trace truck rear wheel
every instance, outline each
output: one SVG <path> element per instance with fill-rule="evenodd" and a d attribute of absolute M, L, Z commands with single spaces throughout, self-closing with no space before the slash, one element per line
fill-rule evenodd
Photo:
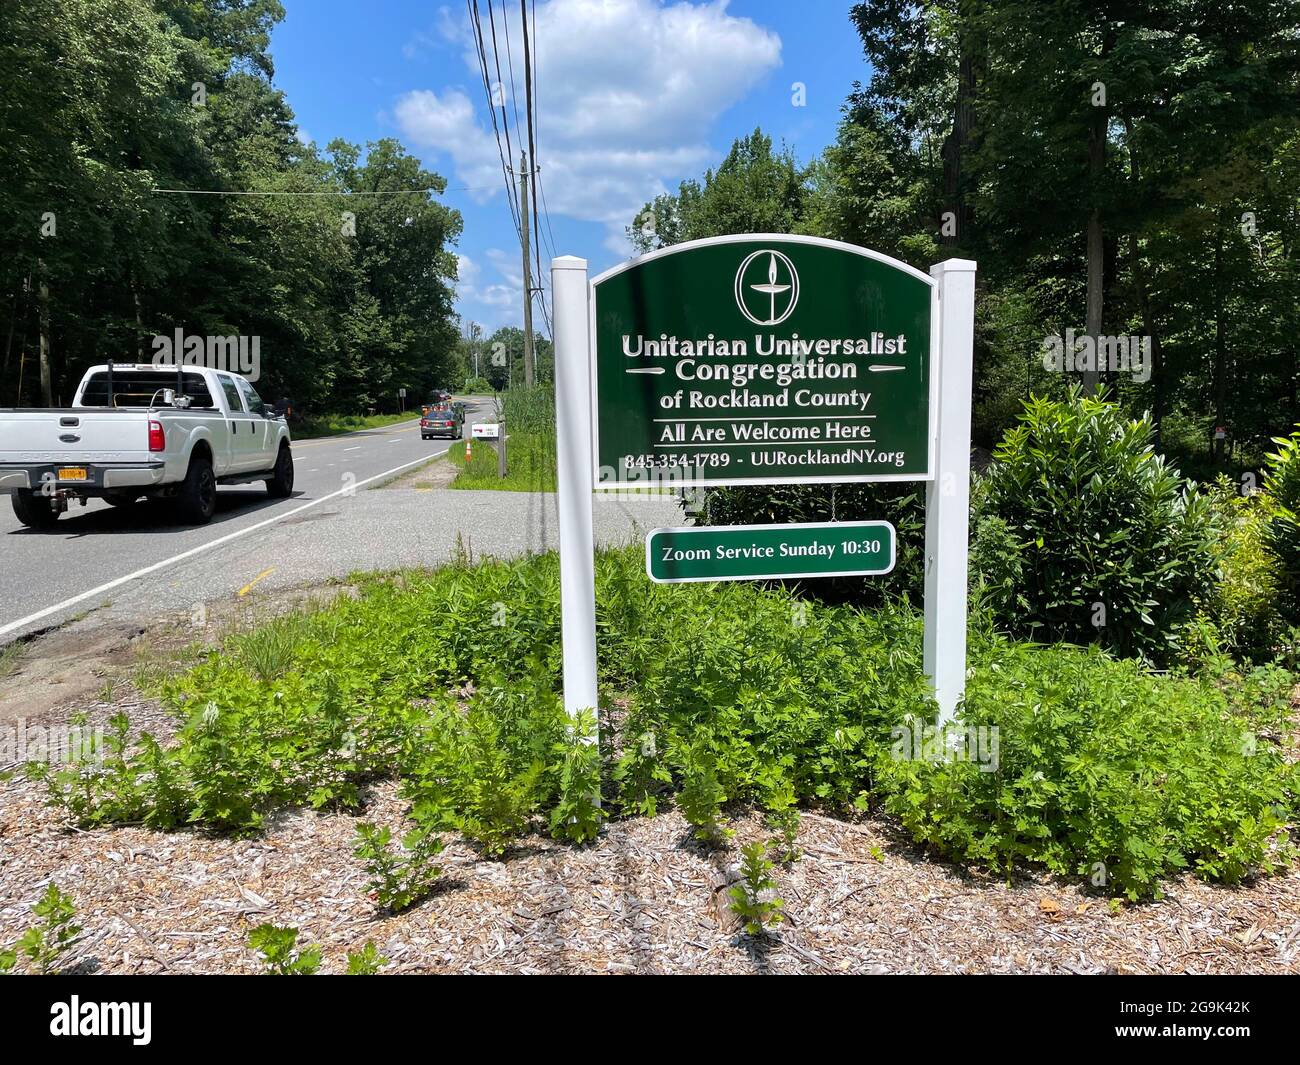
<path fill-rule="evenodd" d="M 215 511 L 216 501 L 216 480 L 210 459 L 203 455 L 196 455 L 191 457 L 185 480 L 181 483 L 176 499 L 177 511 L 182 520 L 194 524 L 205 524 L 210 521 Z"/>
<path fill-rule="evenodd" d="M 45 530 L 53 528 L 59 517 L 59 511 L 54 509 L 49 498 L 34 490 L 24 489 L 13 492 L 12 504 L 15 515 L 22 524 L 32 529 Z"/>
<path fill-rule="evenodd" d="M 286 444 L 282 444 L 279 450 L 276 463 L 271 476 L 265 482 L 268 495 L 274 498 L 288 498 L 292 493 L 294 482 L 294 467 L 290 447 Z"/>

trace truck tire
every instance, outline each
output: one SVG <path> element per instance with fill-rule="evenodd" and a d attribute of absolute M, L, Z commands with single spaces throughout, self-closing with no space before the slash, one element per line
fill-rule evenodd
<path fill-rule="evenodd" d="M 294 466 L 290 446 L 284 442 L 280 447 L 276 463 L 270 478 L 266 479 L 265 483 L 268 495 L 273 498 L 288 498 L 292 493 L 294 482 Z"/>
<path fill-rule="evenodd" d="M 47 530 L 53 528 L 59 517 L 59 512 L 52 508 L 50 499 L 35 490 L 23 489 L 15 491 L 12 495 L 12 504 L 15 515 L 22 524 L 35 530 Z"/>
<path fill-rule="evenodd" d="M 182 520 L 191 524 L 207 524 L 215 513 L 217 484 L 211 461 L 206 455 L 196 455 L 191 458 L 184 481 L 180 485 L 176 500 L 176 510 Z"/>

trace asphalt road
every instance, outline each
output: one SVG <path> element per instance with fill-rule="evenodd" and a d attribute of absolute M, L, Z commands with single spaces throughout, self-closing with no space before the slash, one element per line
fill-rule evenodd
<path fill-rule="evenodd" d="M 557 546 L 554 497 L 540 494 L 380 488 L 395 476 L 448 449 L 452 440 L 421 441 L 415 422 L 294 444 L 296 487 L 291 499 L 270 500 L 260 484 L 220 488 L 216 517 L 205 527 L 176 525 L 164 504 L 143 503 L 123 510 L 97 500 L 71 509 L 50 532 L 31 531 L 18 524 L 6 499 L 0 507 L 0 644 L 92 612 L 106 620 L 156 620 L 161 613 L 193 610 L 216 599 L 304 585 L 361 571 L 436 564 L 454 557 L 458 540 L 476 555 L 504 557 Z M 598 501 L 594 509 L 599 543 L 626 542 L 654 525 L 678 524 L 674 504 L 667 497 L 626 503 Z M 471 404 L 466 421 L 485 420 L 488 410 Z"/>

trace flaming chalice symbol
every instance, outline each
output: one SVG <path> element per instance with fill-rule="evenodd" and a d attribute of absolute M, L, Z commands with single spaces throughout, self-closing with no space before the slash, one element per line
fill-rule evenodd
<path fill-rule="evenodd" d="M 784 255 L 775 251 L 765 249 L 753 253 L 744 260 L 736 276 L 736 294 L 737 302 L 743 314 L 758 325 L 774 325 L 786 319 L 793 310 L 799 294 L 799 281 L 792 262 Z M 745 291 L 768 295 L 769 301 L 769 314 L 766 320 L 756 317 L 745 304 Z M 744 283 L 743 279 L 750 266 L 764 254 L 768 255 L 767 283 Z M 778 297 L 790 293 L 788 305 L 782 314 L 777 311 Z M 787 284 L 779 282 L 780 273 L 779 260 L 784 264 L 789 276 Z"/>
<path fill-rule="evenodd" d="M 792 286 L 777 283 L 778 271 L 775 253 L 769 255 L 768 282 L 765 284 L 752 284 L 749 288 L 769 295 L 770 303 L 769 321 L 776 321 L 776 296 L 781 293 L 789 291 Z"/>

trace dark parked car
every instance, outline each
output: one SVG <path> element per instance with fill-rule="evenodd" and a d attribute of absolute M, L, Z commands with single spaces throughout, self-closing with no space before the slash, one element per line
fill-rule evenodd
<path fill-rule="evenodd" d="M 453 405 L 444 404 L 430 407 L 421 417 L 420 428 L 422 439 L 428 440 L 435 436 L 447 436 L 453 439 L 458 439 L 462 436 L 463 416 Z"/>

